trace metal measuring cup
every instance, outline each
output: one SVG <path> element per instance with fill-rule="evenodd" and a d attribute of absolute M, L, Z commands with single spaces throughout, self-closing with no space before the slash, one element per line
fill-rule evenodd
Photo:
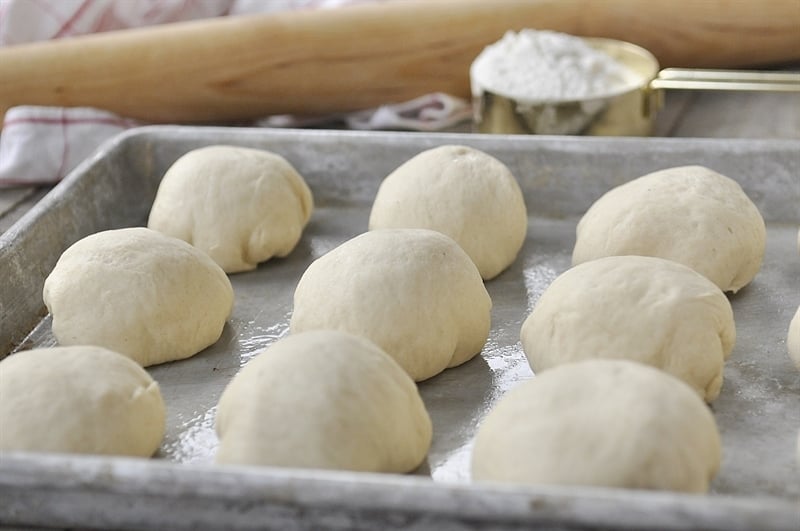
<path fill-rule="evenodd" d="M 473 120 L 475 131 L 482 133 L 623 136 L 647 136 L 652 134 L 657 113 L 664 106 L 664 89 L 687 89 L 800 92 L 800 73 L 726 70 L 709 70 L 669 68 L 660 70 L 658 61 L 648 50 L 628 42 L 602 38 L 583 38 L 590 46 L 607 54 L 630 69 L 636 75 L 638 83 L 628 89 L 611 95 L 593 98 L 554 100 L 522 100 L 486 90 L 475 77 L 471 76 L 473 103 Z"/>

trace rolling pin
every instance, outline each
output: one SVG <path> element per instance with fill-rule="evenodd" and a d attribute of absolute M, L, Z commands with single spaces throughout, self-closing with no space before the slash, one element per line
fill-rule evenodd
<path fill-rule="evenodd" d="M 93 106 L 151 123 L 210 123 L 246 120 L 273 114 L 323 114 L 367 108 L 439 91 L 467 98 L 470 92 L 468 72 L 470 64 L 485 46 L 501 38 L 505 31 L 527 28 L 548 29 L 584 36 L 608 37 L 632 42 L 651 50 L 663 66 L 702 67 L 741 67 L 786 62 L 800 59 L 800 0 L 749 1 L 745 0 L 397 0 L 374 4 L 358 4 L 331 10 L 298 10 L 269 14 L 219 18 L 110 32 L 46 42 L 0 48 L 0 114 L 15 105 Z"/>

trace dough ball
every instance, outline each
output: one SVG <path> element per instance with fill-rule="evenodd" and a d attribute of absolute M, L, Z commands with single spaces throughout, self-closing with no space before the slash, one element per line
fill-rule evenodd
<path fill-rule="evenodd" d="M 666 373 L 638 363 L 619 360 L 592 360 L 562 366 L 525 381 L 502 398 L 479 426 L 473 451 L 472 476 L 474 480 L 538 484 L 551 484 L 682 491 L 694 493 L 706 492 L 720 465 L 721 453 L 719 434 L 711 412 L 689 387 Z"/>
<path fill-rule="evenodd" d="M 515 178 L 504 164 L 488 154 L 466 146 L 446 145 L 422 152 L 400 166 L 382 182 L 372 207 L 369 223 L 369 229 L 402 228 L 424 228 L 439 231 L 453 238 L 466 252 L 476 265 L 483 279 L 491 279 L 508 267 L 515 259 L 525 240 L 528 220 L 523 195 Z"/>
<path fill-rule="evenodd" d="M 286 257 L 296 246 L 311 215 L 313 207 L 312 194 L 303 179 L 283 157 L 263 150 L 222 145 L 202 148 L 189 152 L 177 160 L 164 175 L 150 213 L 148 227 L 183 240 L 204 251 L 228 273 L 252 270 L 260 263 L 274 257 Z"/>
<path fill-rule="evenodd" d="M 294 308 L 289 327 L 293 333 L 317 329 L 333 329 L 348 332 L 370 339 L 391 356 L 417 381 L 432 377 L 447 368 L 459 365 L 469 360 L 483 348 L 489 333 L 491 301 L 476 267 L 465 253 L 452 239 L 438 232 L 422 229 L 386 229 L 367 232 L 349 240 L 313 262 L 300 279 L 294 295 Z"/>
<path fill-rule="evenodd" d="M 800 370 L 800 307 L 799 307 L 791 321 L 788 329 L 787 340 L 787 348 L 789 355 L 796 367 Z"/>
<path fill-rule="evenodd" d="M 572 257 L 573 265 L 606 256 L 623 255 L 657 256 L 684 264 L 704 275 L 723 290 L 735 292 L 750 282 L 760 269 L 765 250 L 766 236 L 765 224 L 758 210 L 736 182 L 707 168 L 698 165 L 672 168 L 651 173 L 610 190 L 592 205 L 577 225 L 577 238 Z"/>
<path fill-rule="evenodd" d="M 661 258 L 629 256 L 603 258 L 576 266 L 557 277 L 541 296 L 532 312 L 523 323 L 521 333 L 522 347 L 535 373 L 563 364 L 593 358 L 627 359 L 657 367 L 683 380 L 708 402 L 714 400 L 719 394 L 723 378 L 723 365 L 735 344 L 735 326 L 731 305 L 721 290 L 706 278 L 685 266 Z"/>
<path fill-rule="evenodd" d="M 88 346 L 73 346 L 30 350 L 7 356 L 0 365 L 0 451 L 20 451 L 120 455 L 149 457 L 158 449 L 165 432 L 165 407 L 158 385 L 142 367 L 126 357 L 104 348 Z"/>
<path fill-rule="evenodd" d="M 97 345 L 119 352 L 146 366 L 190 357 L 217 341 L 232 310 L 233 292 L 230 282 L 223 270 L 201 251 L 182 241 L 145 228 L 129 228 L 96 233 L 78 241 L 65 251 L 44 283 L 43 300 L 52 315 L 52 332 L 61 345 Z"/>
<path fill-rule="evenodd" d="M 432 432 L 431 422 L 415 384 L 397 363 L 372 343 L 365 339 L 338 331 L 313 331 L 286 337 L 278 341 L 257 356 L 236 375 L 225 390 L 219 402 L 216 423 L 220 444 L 216 459 L 218 463 L 333 469 L 372 472 L 405 473 L 417 468 L 425 458 L 431 442 Z"/>

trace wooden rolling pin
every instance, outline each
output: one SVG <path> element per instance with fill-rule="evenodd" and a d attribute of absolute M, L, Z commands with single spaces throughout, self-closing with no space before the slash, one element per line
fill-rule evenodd
<path fill-rule="evenodd" d="M 283 113 L 314 114 L 349 111 L 408 99 L 438 90 L 462 97 L 469 97 L 468 67 L 483 47 L 499 39 L 506 30 L 526 28 L 551 29 L 579 35 L 607 37 L 631 41 L 654 52 L 662 66 L 739 67 L 785 62 L 800 58 L 800 1 L 796 0 L 602 0 L 399 0 L 380 4 L 361 4 L 330 10 L 301 10 L 255 16 L 229 17 L 105 33 L 0 49 L 0 113 L 17 104 L 98 107 L 145 121 L 160 123 L 227 122 Z"/>

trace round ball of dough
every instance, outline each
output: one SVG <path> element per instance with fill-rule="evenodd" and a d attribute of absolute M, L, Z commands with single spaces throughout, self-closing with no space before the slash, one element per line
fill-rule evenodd
<path fill-rule="evenodd" d="M 249 362 L 231 381 L 219 400 L 216 423 L 220 444 L 216 459 L 218 463 L 333 469 L 372 472 L 405 473 L 417 468 L 425 458 L 431 442 L 432 425 L 416 386 L 399 365 L 376 346 L 365 339 L 338 331 L 313 331 L 286 337 L 276 342 Z"/>
<path fill-rule="evenodd" d="M 217 341 L 232 310 L 233 289 L 224 271 L 203 252 L 182 241 L 145 228 L 127 228 L 96 233 L 76 242 L 63 253 L 44 284 L 43 299 L 52 316 L 52 332 L 61 345 L 98 345 L 123 354 L 146 366 L 190 357 Z"/>
<path fill-rule="evenodd" d="M 228 273 L 233 273 L 255 269 L 257 264 L 271 258 L 287 256 L 296 246 L 311 215 L 313 207 L 312 194 L 301 176 L 283 157 L 263 150 L 222 145 L 202 148 L 186 153 L 168 169 L 161 182 L 149 216 L 148 227 L 183 240 L 204 251 Z"/>
<path fill-rule="evenodd" d="M 698 165 L 666 169 L 649 174 L 612 189 L 594 203 L 577 225 L 577 238 L 572 257 L 573 265 L 606 256 L 623 255 L 655 256 L 679 262 L 703 274 L 723 290 L 735 292 L 750 282 L 760 269 L 765 250 L 766 232 L 764 221 L 756 207 L 736 182 L 707 168 Z"/>
<path fill-rule="evenodd" d="M 290 328 L 293 333 L 317 329 L 342 330 L 370 339 L 398 362 L 415 381 L 427 379 L 450 367 L 460 365 L 473 357 L 484 347 L 490 327 L 491 301 L 476 267 L 465 253 L 452 239 L 438 232 L 422 229 L 386 229 L 367 232 L 348 241 L 314 261 L 303 274 L 296 288 Z"/>
<path fill-rule="evenodd" d="M 402 228 L 423 228 L 439 231 L 453 238 L 466 252 L 476 265 L 483 279 L 491 279 L 508 267 L 515 259 L 523 244 L 526 234 L 528 220 L 523 195 L 515 178 L 504 164 L 488 154 L 466 146 L 446 145 L 422 152 L 400 166 L 384 179 L 375 198 L 369 221 L 369 229 Z"/>
<path fill-rule="evenodd" d="M 158 385 L 141 366 L 124 356 L 104 348 L 88 346 L 74 346 L 37 349 L 7 356 L 0 365 L 0 451 L 21 451 L 121 455 L 149 457 L 158 449 L 165 432 L 165 407 Z"/>
<path fill-rule="evenodd" d="M 798 369 L 800 369 L 800 308 L 799 306 L 789 325 L 787 337 L 787 349 L 790 357 Z"/>
<path fill-rule="evenodd" d="M 479 426 L 473 451 L 472 476 L 474 480 L 538 484 L 554 484 L 668 490 L 698 493 L 706 492 L 720 465 L 721 453 L 719 434 L 711 412 L 689 387 L 666 373 L 638 363 L 619 360 L 593 360 L 561 366 L 522 383 L 502 398 Z"/>
<path fill-rule="evenodd" d="M 683 380 L 708 402 L 714 400 L 719 394 L 723 378 L 723 366 L 735 343 L 735 328 L 732 308 L 727 298 L 720 289 L 703 276 L 680 264 L 659 258 L 634 256 L 603 258 L 573 267 L 557 277 L 545 291 L 521 327 L 522 347 L 535 373 L 566 363 L 593 358 L 629 359 L 657 367 Z"/>

